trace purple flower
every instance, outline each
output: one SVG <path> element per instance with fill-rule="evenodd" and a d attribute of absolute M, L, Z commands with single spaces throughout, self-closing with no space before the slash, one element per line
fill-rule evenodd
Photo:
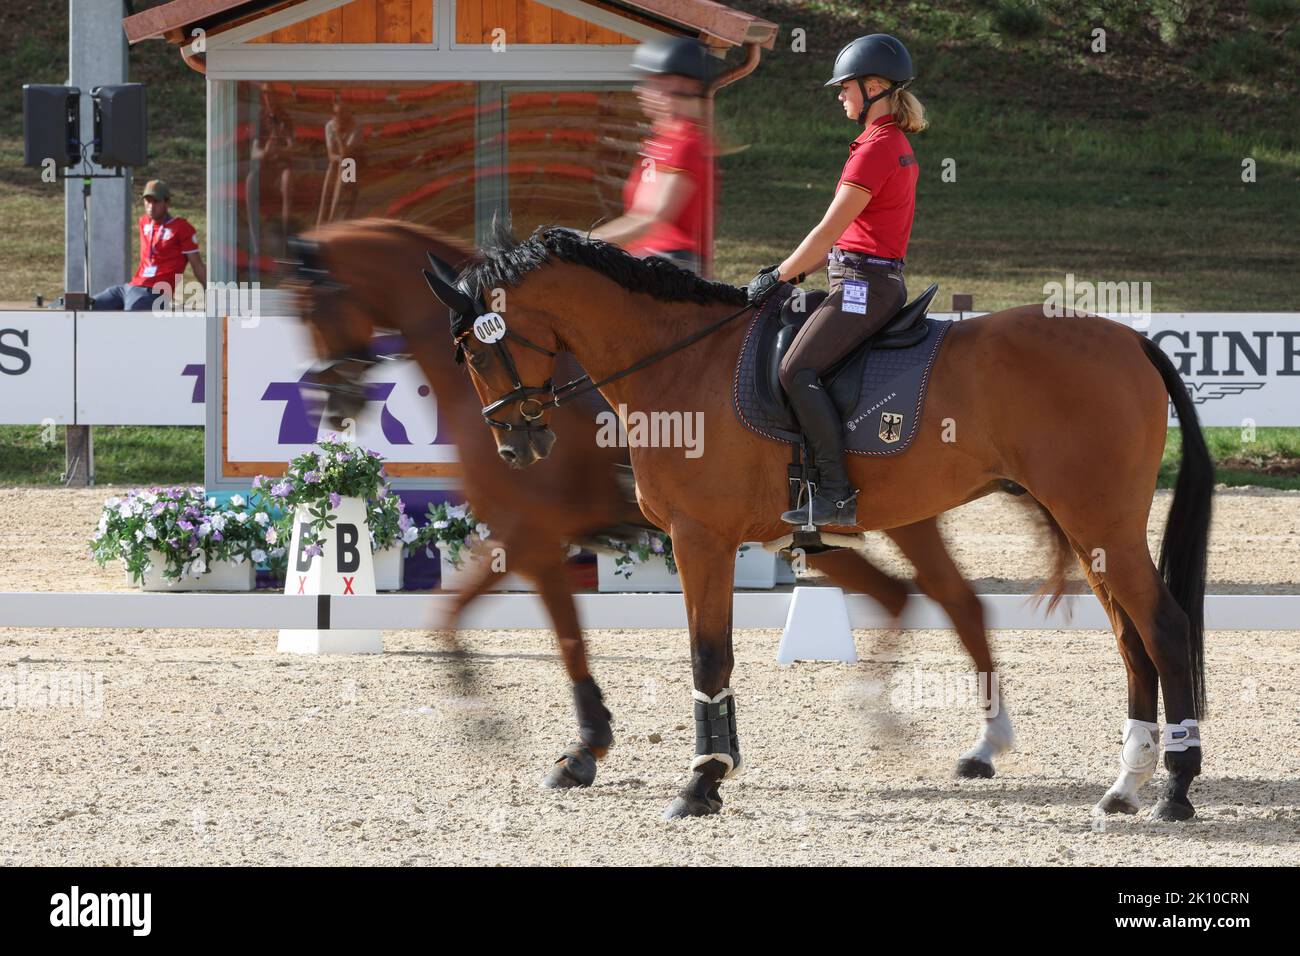
<path fill-rule="evenodd" d="M 399 497 L 397 501 L 397 510 L 404 515 L 406 506 L 405 505 L 404 500 Z"/>
<path fill-rule="evenodd" d="M 220 531 L 214 531 L 212 537 L 214 541 L 223 541 L 223 536 Z"/>
<path fill-rule="evenodd" d="M 190 531 L 194 530 L 194 525 L 189 521 L 182 519 L 177 522 L 177 527 L 185 531 Z"/>
<path fill-rule="evenodd" d="M 387 486 L 381 485 L 378 489 L 377 494 L 377 498 L 381 499 L 387 497 L 389 493 Z"/>
<path fill-rule="evenodd" d="M 330 492 L 329 499 L 331 508 L 337 509 L 339 507 L 341 500 L 340 494 L 336 492 Z"/>
<path fill-rule="evenodd" d="M 662 554 L 664 550 L 664 544 L 657 536 L 650 541 L 652 553 L 653 552 L 657 554 Z"/>
<path fill-rule="evenodd" d="M 321 482 L 321 474 L 317 471 L 313 470 L 308 472 L 304 475 L 304 481 L 309 484 L 315 484 Z"/>
<path fill-rule="evenodd" d="M 271 489 L 271 496 L 278 498 L 284 498 L 291 492 L 291 486 L 288 481 L 283 481 L 274 485 Z"/>
<path fill-rule="evenodd" d="M 407 515 L 403 514 L 399 517 L 398 526 L 399 530 L 404 531 L 411 525 L 411 520 Z"/>
<path fill-rule="evenodd" d="M 158 502 L 153 507 L 151 512 L 152 516 L 158 516 L 165 510 L 166 506 L 164 502 Z"/>
<path fill-rule="evenodd" d="M 346 452 L 342 452 L 337 455 L 337 459 L 340 463 L 344 463 L 348 462 L 352 460 L 352 456 Z"/>
<path fill-rule="evenodd" d="M 321 555 L 323 551 L 321 544 L 314 544 L 304 549 L 304 554 L 309 557 L 313 557 Z"/>
<path fill-rule="evenodd" d="M 168 539 L 167 543 L 172 549 L 176 549 L 179 545 L 179 539 L 174 537 Z"/>

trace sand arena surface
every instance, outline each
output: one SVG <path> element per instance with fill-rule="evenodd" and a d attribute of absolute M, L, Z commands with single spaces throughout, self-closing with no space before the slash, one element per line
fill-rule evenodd
<path fill-rule="evenodd" d="M 1191 791 L 1199 817 L 1181 826 L 1113 816 L 1098 830 L 1088 812 L 1114 778 L 1126 705 L 1124 669 L 1109 631 L 997 631 L 991 635 L 1019 747 L 999 760 L 995 780 L 954 780 L 953 763 L 978 729 L 973 705 L 936 702 L 921 689 L 966 674 L 969 665 L 951 631 L 856 632 L 861 663 L 774 665 L 779 631 L 737 631 L 734 681 L 746 772 L 723 787 L 725 810 L 714 818 L 664 823 L 658 817 L 685 779 L 693 738 L 686 634 L 678 631 L 606 630 L 588 632 L 594 670 L 615 718 L 616 744 L 589 791 L 543 792 L 537 782 L 575 730 L 567 681 L 547 631 L 465 631 L 487 706 L 460 697 L 444 645 L 426 634 L 391 632 L 382 658 L 300 658 L 276 653 L 274 631 L 0 630 L 0 687 L 38 689 L 52 674 L 73 682 L 67 706 L 5 700 L 0 720 L 0 864 L 263 863 L 797 863 L 1300 864 L 1300 631 L 1209 632 L 1206 642 L 1212 713 L 1204 723 L 1205 771 Z M 84 547 L 109 488 L 85 491 L 0 489 L 0 548 L 7 590 L 126 590 L 120 569 L 100 570 Z M 1300 493 L 1233 491 L 1218 494 L 1210 555 L 1210 592 L 1300 592 Z M 993 496 L 946 516 L 944 526 L 957 561 L 981 591 L 1030 592 L 1048 567 L 1033 516 L 1005 496 Z M 909 570 L 882 538 L 869 553 L 893 574 Z M 1170 496 L 1161 492 L 1151 520 L 1154 546 Z M 1164 770 L 1141 793 L 1146 808 L 1153 804 Z"/>

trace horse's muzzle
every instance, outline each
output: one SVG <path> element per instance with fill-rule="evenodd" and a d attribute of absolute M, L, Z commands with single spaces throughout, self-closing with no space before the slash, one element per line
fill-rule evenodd
<path fill-rule="evenodd" d="M 498 452 L 502 460 L 514 468 L 525 468 L 548 457 L 555 443 L 555 433 L 548 428 L 505 432 L 498 440 Z"/>

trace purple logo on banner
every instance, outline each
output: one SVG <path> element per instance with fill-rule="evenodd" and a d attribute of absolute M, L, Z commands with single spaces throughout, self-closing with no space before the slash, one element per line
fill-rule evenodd
<path fill-rule="evenodd" d="M 313 444 L 317 439 L 325 410 L 325 402 L 305 394 L 313 389 L 304 376 L 297 381 L 270 382 L 262 396 L 262 401 L 279 401 L 284 403 L 277 440 L 279 444 Z M 366 401 L 371 402 L 385 402 L 380 414 L 381 432 L 391 445 L 412 445 L 406 426 L 389 410 L 388 401 L 396 387 L 396 382 L 369 382 L 366 387 Z M 428 387 L 422 384 L 419 389 L 420 398 L 428 396 Z M 436 425 L 436 433 L 441 435 L 442 429 L 440 410 Z M 427 444 L 437 444 L 436 439 Z"/>

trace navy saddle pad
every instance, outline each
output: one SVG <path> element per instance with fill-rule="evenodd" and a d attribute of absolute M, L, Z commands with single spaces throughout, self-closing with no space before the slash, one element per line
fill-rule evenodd
<path fill-rule="evenodd" d="M 923 317 L 937 286 L 931 286 L 923 295 L 900 311 L 878 334 L 826 372 L 821 378 L 845 424 L 845 452 L 879 456 L 896 454 L 908 448 L 916 434 L 934 360 L 952 322 Z M 808 292 L 803 309 L 783 308 L 797 290 L 785 282 L 772 293 L 750 323 L 738 360 L 733 386 L 734 404 L 738 418 L 745 426 L 769 439 L 797 445 L 803 438 L 777 378 L 780 361 L 803 320 L 826 293 Z"/>

